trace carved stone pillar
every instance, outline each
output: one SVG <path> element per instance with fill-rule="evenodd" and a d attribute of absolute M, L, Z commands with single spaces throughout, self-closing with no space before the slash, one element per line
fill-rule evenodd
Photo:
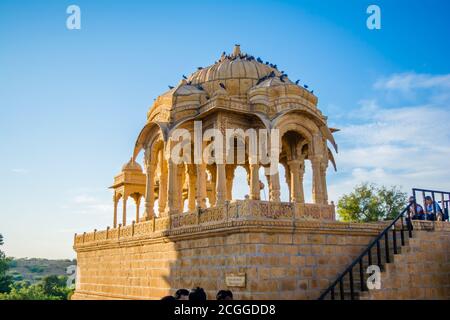
<path fill-rule="evenodd" d="M 290 174 L 291 201 L 297 203 L 304 203 L 303 181 L 304 169 L 304 165 L 303 160 L 292 160 L 288 162 Z"/>
<path fill-rule="evenodd" d="M 202 163 L 197 165 L 197 177 L 196 181 L 197 187 L 197 193 L 196 197 L 197 207 L 204 208 L 206 208 L 206 204 L 207 192 L 206 185 L 207 181 L 206 176 L 206 163 Z"/>
<path fill-rule="evenodd" d="M 178 187 L 176 191 L 178 196 L 179 205 L 178 206 L 180 212 L 184 212 L 184 200 L 185 200 L 183 192 L 184 191 L 185 173 L 184 165 L 178 165 L 177 172 L 177 184 L 176 182 L 177 187 Z"/>
<path fill-rule="evenodd" d="M 139 222 L 140 220 L 140 208 L 141 196 L 140 194 L 136 194 L 134 198 L 136 206 L 136 217 L 135 222 Z"/>
<path fill-rule="evenodd" d="M 260 191 L 259 170 L 259 165 L 257 164 L 250 164 L 250 199 L 255 200 L 260 200 Z"/>
<path fill-rule="evenodd" d="M 311 162 L 313 174 L 312 185 L 312 192 L 313 202 L 317 204 L 323 204 L 324 202 L 324 196 L 323 191 L 322 180 L 321 165 L 322 159 L 320 156 L 316 156 L 311 158 Z"/>
<path fill-rule="evenodd" d="M 281 196 L 280 188 L 279 173 L 277 172 L 278 173 L 272 175 L 268 175 L 269 189 L 269 197 L 270 201 L 279 202 L 280 202 L 280 194 Z"/>
<path fill-rule="evenodd" d="M 304 182 L 305 164 L 304 159 L 301 159 L 299 169 L 298 175 L 299 181 L 298 194 L 299 202 L 301 203 L 305 203 L 304 188 Z"/>
<path fill-rule="evenodd" d="M 179 213 L 179 199 L 177 182 L 178 178 L 178 165 L 174 163 L 170 158 L 168 161 L 168 176 L 167 199 L 168 201 L 166 211 L 167 214 L 170 215 Z"/>
<path fill-rule="evenodd" d="M 232 201 L 232 192 L 234 176 L 235 166 L 231 165 L 227 165 L 226 168 L 226 200 L 230 201 L 231 199 Z"/>
<path fill-rule="evenodd" d="M 327 160 L 323 160 L 320 167 L 321 168 L 320 173 L 321 177 L 322 189 L 323 199 L 323 203 L 326 204 L 328 203 L 328 195 L 327 188 L 326 175 L 326 171 L 328 166 L 328 162 Z"/>
<path fill-rule="evenodd" d="M 155 199 L 154 192 L 154 180 L 156 165 L 148 163 L 147 163 L 145 167 L 146 173 L 146 178 L 145 201 L 145 210 L 143 220 L 148 220 L 154 217 L 154 203 Z M 140 221 L 137 218 L 136 222 Z"/>
<path fill-rule="evenodd" d="M 190 211 L 194 211 L 196 207 L 196 169 L 194 165 L 190 164 L 187 166 L 188 186 L 188 210 Z"/>
<path fill-rule="evenodd" d="M 211 165 L 207 168 L 210 173 L 210 179 L 207 186 L 208 186 L 208 190 L 207 195 L 210 204 L 215 204 L 216 202 L 217 195 L 216 194 L 217 174 L 217 169 L 215 164 Z"/>
<path fill-rule="evenodd" d="M 291 201 L 292 197 L 291 182 L 291 173 L 289 167 L 289 165 L 287 163 L 283 164 L 283 165 L 285 169 L 285 180 L 288 187 L 289 196 L 288 198 L 289 200 L 287 201 Z"/>
<path fill-rule="evenodd" d="M 163 150 L 160 150 L 158 154 L 158 162 L 160 166 L 159 186 L 158 205 L 158 210 L 161 215 L 165 212 L 167 203 L 167 180 L 168 176 L 167 169 L 167 163 L 164 158 L 164 155 Z"/>
<path fill-rule="evenodd" d="M 248 164 L 244 166 L 244 168 L 246 171 L 246 178 L 247 184 L 249 187 L 250 189 L 251 179 L 250 167 Z"/>
<path fill-rule="evenodd" d="M 216 206 L 225 204 L 227 188 L 226 185 L 226 173 L 225 164 L 217 164 L 216 169 L 217 167 L 217 172 L 216 193 Z"/>
<path fill-rule="evenodd" d="M 114 204 L 114 210 L 113 223 L 113 227 L 116 228 L 117 226 L 117 217 L 118 203 L 118 199 L 119 201 L 118 195 L 114 192 L 113 200 Z"/>
<path fill-rule="evenodd" d="M 122 198 L 123 209 L 122 220 L 122 226 L 126 226 L 126 219 L 127 221 L 126 213 L 126 209 L 128 196 L 124 195 Z"/>

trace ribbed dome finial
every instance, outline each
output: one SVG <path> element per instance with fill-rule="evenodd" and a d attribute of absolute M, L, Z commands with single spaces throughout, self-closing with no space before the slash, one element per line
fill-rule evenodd
<path fill-rule="evenodd" d="M 236 44 L 233 51 L 233 55 L 236 56 L 240 55 L 241 54 L 240 45 L 238 44 Z"/>

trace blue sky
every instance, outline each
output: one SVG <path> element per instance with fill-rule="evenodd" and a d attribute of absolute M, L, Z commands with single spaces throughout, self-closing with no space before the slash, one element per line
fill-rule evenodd
<path fill-rule="evenodd" d="M 450 152 L 450 81 L 449 2 L 436 0 L 422 1 L 241 1 L 237 2 L 169 1 L 154 3 L 139 1 L 2 1 L 0 5 L 0 188 L 0 231 L 5 237 L 5 250 L 10 256 L 62 258 L 75 256 L 71 246 L 74 233 L 103 228 L 112 221 L 112 199 L 107 187 L 131 154 L 135 140 L 146 119 L 146 113 L 154 98 L 198 67 L 212 64 L 224 50 L 230 53 L 235 43 L 240 43 L 243 51 L 275 63 L 294 80 L 299 79 L 310 86 L 319 98 L 319 107 L 329 118 L 329 125 L 343 129 L 335 135 L 340 148 L 337 156 L 338 172 L 328 174 L 330 198 L 334 200 L 361 181 L 400 186 L 406 191 L 415 185 L 450 190 L 448 159 Z M 382 30 L 366 29 L 366 9 L 372 3 L 381 7 Z M 68 30 L 66 9 L 71 3 L 81 7 L 81 30 Z"/>

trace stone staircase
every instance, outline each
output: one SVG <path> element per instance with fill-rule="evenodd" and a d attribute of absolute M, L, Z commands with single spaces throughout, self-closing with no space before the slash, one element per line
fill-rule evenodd
<path fill-rule="evenodd" d="M 384 263 L 384 269 L 381 273 L 381 289 L 359 292 L 358 299 L 370 300 L 389 299 L 389 300 L 402 299 L 450 299 L 450 223 L 446 222 L 417 221 L 413 223 L 414 226 L 413 237 L 408 240 L 408 244 L 402 247 L 399 254 L 394 255 L 390 263 Z"/>
<path fill-rule="evenodd" d="M 371 249 L 371 265 L 379 265 L 381 270 L 380 276 L 381 288 L 368 290 L 367 281 L 371 274 L 367 273 L 367 268 L 370 264 L 368 253 L 360 261 L 351 268 L 352 274 L 348 273 L 342 279 L 344 293 L 342 298 L 339 282 L 334 289 L 334 298 L 332 292 L 323 298 L 327 300 L 331 299 L 340 300 L 372 300 L 387 299 L 391 300 L 402 299 L 450 299 L 450 223 L 446 222 L 418 221 L 413 221 L 413 229 L 411 239 L 406 233 L 403 247 L 398 236 L 399 232 L 397 228 L 397 253 L 394 255 L 394 239 L 392 230 L 388 230 L 388 241 L 389 255 L 386 255 L 386 241 L 380 241 L 380 253 L 381 263 L 378 263 L 376 246 Z M 351 275 L 353 279 L 353 296 L 351 290 Z M 361 284 L 360 278 L 364 279 Z"/>

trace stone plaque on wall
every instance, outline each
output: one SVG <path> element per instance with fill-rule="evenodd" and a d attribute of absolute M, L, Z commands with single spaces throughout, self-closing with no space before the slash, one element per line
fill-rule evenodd
<path fill-rule="evenodd" d="M 226 277 L 225 281 L 227 286 L 230 287 L 245 287 L 246 285 L 246 274 L 244 273 L 239 273 L 235 274 L 227 274 Z"/>

